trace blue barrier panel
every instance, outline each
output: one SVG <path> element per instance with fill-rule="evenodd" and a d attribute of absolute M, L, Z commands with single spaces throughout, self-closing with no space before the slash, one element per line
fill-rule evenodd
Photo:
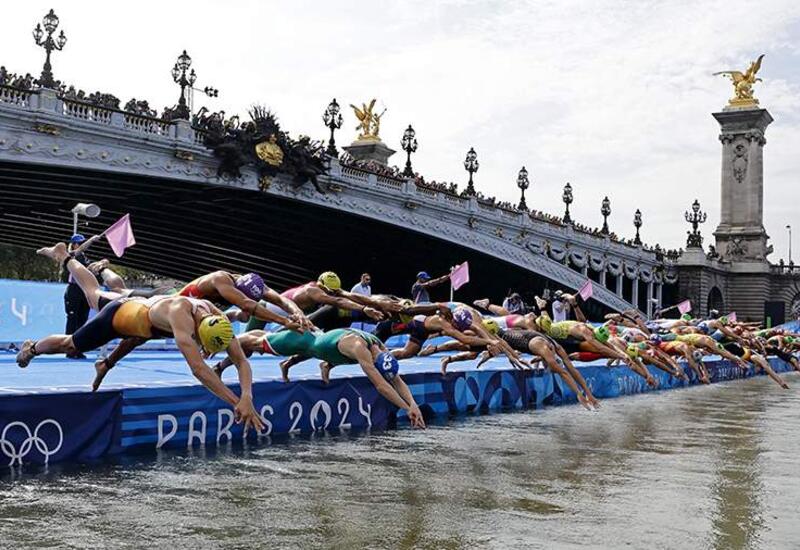
<path fill-rule="evenodd" d="M 99 394 L 82 393 L 26 395 L 3 397 L 0 401 L 0 460 L 2 465 L 44 464 L 69 460 L 84 460 L 96 458 L 108 454 L 117 435 L 122 400 L 120 392 L 104 392 Z"/>
<path fill-rule="evenodd" d="M 29 338 L 39 338 L 56 333 L 63 333 L 66 321 L 63 296 L 66 285 L 58 283 L 51 283 L 0 279 L 0 342 L 19 342 Z"/>

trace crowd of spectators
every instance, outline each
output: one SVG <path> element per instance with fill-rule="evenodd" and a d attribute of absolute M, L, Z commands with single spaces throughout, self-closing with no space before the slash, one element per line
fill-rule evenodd
<path fill-rule="evenodd" d="M 69 100 L 78 101 L 107 109 L 120 110 L 142 116 L 158 118 L 158 111 L 151 108 L 148 102 L 143 100 L 131 99 L 121 107 L 121 100 L 112 94 L 98 91 L 90 93 L 57 80 L 55 84 L 55 90 L 59 97 Z M 7 86 L 23 90 L 31 90 L 38 85 L 38 79 L 29 73 L 23 75 L 16 73 L 9 73 L 5 66 L 0 66 L 0 86 Z M 174 112 L 174 108 L 166 107 L 162 113 L 161 118 L 167 119 Z"/>

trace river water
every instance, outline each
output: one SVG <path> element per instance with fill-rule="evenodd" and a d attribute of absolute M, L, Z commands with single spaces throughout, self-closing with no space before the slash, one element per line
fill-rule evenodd
<path fill-rule="evenodd" d="M 800 377 L 788 375 L 792 389 L 785 392 L 764 378 L 604 401 L 602 411 L 592 414 L 575 406 L 456 419 L 421 432 L 407 429 L 355 436 L 337 435 L 294 439 L 255 448 L 143 457 L 133 462 L 51 468 L 40 472 L 16 472 L 0 481 L 0 547 L 5 548 L 485 548 L 800 548 Z"/>

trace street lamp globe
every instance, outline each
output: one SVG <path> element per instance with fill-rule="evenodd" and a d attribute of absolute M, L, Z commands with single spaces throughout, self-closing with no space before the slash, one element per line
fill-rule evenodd
<path fill-rule="evenodd" d="M 47 33 L 52 34 L 56 30 L 59 24 L 59 19 L 54 12 L 52 8 L 47 15 L 43 19 L 43 24 Z"/>

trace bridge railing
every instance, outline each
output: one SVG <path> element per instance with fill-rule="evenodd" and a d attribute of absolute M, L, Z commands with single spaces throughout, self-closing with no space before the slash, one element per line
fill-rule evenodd
<path fill-rule="evenodd" d="M 25 90 L 9 86 L 3 85 L 0 88 L 0 103 L 7 103 L 15 105 L 19 105 L 27 107 L 30 106 L 30 100 L 31 96 L 34 92 L 31 90 Z"/>
<path fill-rule="evenodd" d="M 110 125 L 112 121 L 112 115 L 114 110 L 83 101 L 63 98 L 62 101 L 62 113 L 66 116 L 96 123 Z"/>

